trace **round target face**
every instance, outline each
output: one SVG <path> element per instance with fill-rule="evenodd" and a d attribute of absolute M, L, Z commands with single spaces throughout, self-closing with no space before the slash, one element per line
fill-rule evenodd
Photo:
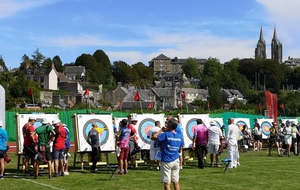
<path fill-rule="evenodd" d="M 270 130 L 271 126 L 270 122 L 265 121 L 263 122 L 262 122 L 261 126 L 262 132 L 264 135 L 269 136 L 270 134 Z"/>
<path fill-rule="evenodd" d="M 155 127 L 155 120 L 148 118 L 143 120 L 142 120 L 139 125 L 138 132 L 141 139 L 144 143 L 150 144 L 151 139 L 147 137 L 147 134 L 148 132 L 151 127 Z"/>
<path fill-rule="evenodd" d="M 243 121 L 240 121 L 236 122 L 236 123 L 241 131 L 243 130 L 243 126 L 246 125 L 247 127 L 247 124 Z"/>
<path fill-rule="evenodd" d="M 83 134 L 85 139 L 87 138 L 88 134 L 92 127 L 92 122 L 96 122 L 98 126 L 98 127 L 103 128 L 107 127 L 107 125 L 102 121 L 98 119 L 90 119 L 92 120 L 88 120 L 85 124 L 83 128 Z M 109 130 L 105 130 L 101 133 L 99 133 L 100 137 L 99 139 L 100 143 L 101 144 L 105 144 L 107 142 L 109 135 Z"/>
<path fill-rule="evenodd" d="M 192 119 L 187 122 L 186 129 L 186 133 L 189 139 L 192 140 L 193 140 L 194 132 L 194 130 L 197 126 L 196 120 L 198 119 L 194 118 Z"/>

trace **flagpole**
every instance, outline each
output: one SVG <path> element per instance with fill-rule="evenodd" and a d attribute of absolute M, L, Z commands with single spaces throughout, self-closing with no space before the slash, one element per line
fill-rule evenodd
<path fill-rule="evenodd" d="M 143 113 L 142 108 L 142 103 L 140 98 L 139 102 L 140 102 L 141 113 Z"/>
<path fill-rule="evenodd" d="M 33 92 L 32 94 L 31 97 L 32 95 L 32 100 L 35 112 L 36 112 L 36 105 L 35 107 Z"/>

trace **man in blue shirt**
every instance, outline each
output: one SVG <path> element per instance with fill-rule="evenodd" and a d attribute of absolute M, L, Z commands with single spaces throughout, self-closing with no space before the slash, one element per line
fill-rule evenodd
<path fill-rule="evenodd" d="M 2 122 L 0 119 L 0 180 L 2 180 L 3 179 L 5 167 L 4 162 L 4 158 L 6 157 L 6 153 L 7 149 L 6 145 L 8 138 L 7 133 L 2 127 Z"/>
<path fill-rule="evenodd" d="M 167 121 L 167 128 L 164 127 L 156 133 L 155 134 L 154 133 L 153 140 L 158 140 L 159 147 L 161 148 L 161 182 L 164 183 L 164 189 L 170 189 L 170 184 L 172 181 L 174 188 L 174 190 L 178 190 L 180 189 L 179 184 L 179 175 L 180 167 L 179 154 L 182 150 L 183 144 L 183 136 L 175 131 L 177 127 L 177 122 L 173 119 L 171 119 Z"/>

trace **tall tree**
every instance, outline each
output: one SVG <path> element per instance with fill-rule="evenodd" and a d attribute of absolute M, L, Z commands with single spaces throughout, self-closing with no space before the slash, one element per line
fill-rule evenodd
<path fill-rule="evenodd" d="M 29 57 L 28 57 L 25 53 L 22 57 L 19 69 L 23 71 L 24 70 L 28 67 L 32 66 L 31 65 L 31 61 Z"/>
<path fill-rule="evenodd" d="M 145 66 L 142 62 L 138 62 L 138 63 L 132 65 L 132 69 L 134 73 L 135 71 L 137 75 L 137 78 L 135 80 L 137 85 L 148 85 L 152 84 L 153 80 L 153 75 L 152 75 L 148 73 L 153 73 L 153 69 L 150 67 Z"/>
<path fill-rule="evenodd" d="M 55 56 L 54 56 L 52 60 L 56 70 L 59 72 L 63 72 L 63 63 L 59 56 L 57 55 Z"/>
<path fill-rule="evenodd" d="M 89 82 L 97 84 L 99 84 L 99 79 L 97 71 L 100 69 L 98 68 L 97 67 L 97 63 L 95 59 L 92 55 L 88 54 L 83 54 L 77 58 L 74 65 L 77 66 L 85 66 L 86 71 L 87 69 L 86 81 Z"/>
<path fill-rule="evenodd" d="M 98 71 L 97 70 L 99 78 L 99 79 L 101 83 L 106 84 L 111 82 L 112 72 L 112 66 L 108 57 L 103 50 L 96 50 L 93 55 L 97 63 Z"/>
<path fill-rule="evenodd" d="M 181 69 L 182 67 L 183 72 L 186 76 L 186 77 L 190 79 L 193 78 L 200 78 L 200 71 L 199 66 L 195 59 L 191 58 L 188 58 L 186 62 L 182 64 L 182 65 Z"/>
<path fill-rule="evenodd" d="M 33 67 L 40 67 L 45 59 L 45 56 L 40 52 L 38 48 L 37 49 L 32 55 L 31 63 Z"/>
<path fill-rule="evenodd" d="M 131 68 L 126 62 L 122 61 L 116 61 L 113 63 L 112 72 L 113 76 L 116 80 L 116 82 L 129 83 L 131 82 L 132 76 L 132 70 Z"/>
<path fill-rule="evenodd" d="M 209 58 L 205 65 L 204 64 L 203 74 L 201 86 L 204 88 L 208 87 L 212 85 L 211 83 L 213 82 L 217 82 L 218 86 L 220 86 L 221 76 L 222 76 L 223 68 L 220 62 L 215 58 Z"/>

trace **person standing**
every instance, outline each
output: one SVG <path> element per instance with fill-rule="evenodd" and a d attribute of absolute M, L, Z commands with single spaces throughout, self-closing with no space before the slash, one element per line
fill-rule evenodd
<path fill-rule="evenodd" d="M 255 150 L 260 151 L 262 148 L 262 130 L 260 125 L 258 124 L 260 123 L 255 123 L 254 128 L 254 137 L 255 143 L 254 141 L 255 146 L 254 147 L 254 151 L 257 151 Z"/>
<path fill-rule="evenodd" d="M 92 122 L 92 127 L 88 134 L 87 139 L 86 138 L 87 143 L 91 146 L 92 150 L 91 157 L 92 165 L 91 169 L 91 173 L 95 173 L 99 170 L 96 167 L 98 161 L 100 161 L 100 139 L 98 130 L 95 129 L 99 127 L 98 126 L 96 122 Z M 107 130 L 107 128 L 103 128 L 103 132 L 105 130 Z"/>
<path fill-rule="evenodd" d="M 46 118 L 44 118 L 41 126 L 36 128 L 34 133 L 38 135 L 38 152 L 44 156 L 47 161 L 48 165 L 49 177 L 50 179 L 52 175 L 51 154 L 51 147 L 49 143 L 51 139 L 51 135 L 55 136 L 55 133 L 52 126 L 49 124 Z M 35 176 L 37 178 L 39 171 L 39 162 L 37 162 L 37 164 Z"/>
<path fill-rule="evenodd" d="M 66 133 L 65 145 L 64 154 L 64 173 L 65 175 L 69 175 L 68 168 L 68 160 L 70 156 L 69 150 L 70 148 L 70 133 L 68 128 L 66 124 L 63 124 L 63 128 L 65 129 Z"/>
<path fill-rule="evenodd" d="M 228 121 L 228 129 L 226 137 L 227 149 L 227 156 L 231 161 L 229 165 L 229 168 L 236 168 L 238 163 L 238 138 L 239 132 L 240 134 L 239 128 L 235 123 L 234 125 L 234 120 L 233 118 L 229 118 Z"/>
<path fill-rule="evenodd" d="M 158 144 L 161 150 L 161 182 L 164 183 L 164 188 L 165 190 L 169 190 L 171 182 L 173 183 L 174 190 L 178 190 L 180 189 L 179 180 L 179 175 L 180 169 L 179 162 L 179 152 L 181 152 L 183 147 L 184 143 L 182 136 L 176 132 L 177 124 L 177 122 L 173 119 L 171 119 L 167 121 L 167 128 L 163 128 L 156 133 L 154 134 L 153 138 L 154 140 L 158 140 Z"/>
<path fill-rule="evenodd" d="M 279 141 L 280 143 L 280 138 L 278 134 L 278 129 L 277 124 L 276 122 L 272 122 L 272 127 L 270 129 L 270 135 L 268 143 L 268 152 L 269 152 L 268 156 L 272 156 L 271 155 L 272 146 L 275 144 L 277 149 L 277 153 L 279 157 L 281 157 L 280 150 Z"/>
<path fill-rule="evenodd" d="M 208 130 L 206 126 L 203 123 L 202 119 L 197 119 L 196 121 L 197 125 L 194 130 L 194 135 L 193 140 L 192 149 L 196 151 L 197 156 L 198 160 L 198 168 L 203 169 L 204 169 L 204 162 L 203 160 L 205 155 L 207 151 L 208 135 Z"/>
<path fill-rule="evenodd" d="M 286 152 L 289 158 L 290 156 L 290 150 L 292 142 L 292 128 L 291 128 L 289 120 L 287 120 L 286 123 L 285 127 L 283 129 L 282 133 L 284 134 L 284 138 L 286 146 L 287 146 L 286 148 Z"/>
<path fill-rule="evenodd" d="M 2 128 L 3 126 L 3 124 L 1 120 L 0 121 L 0 180 L 4 179 L 4 175 L 5 167 L 4 158 L 6 157 L 7 147 L 6 142 L 7 144 L 8 137 L 7 132 Z"/>
<path fill-rule="evenodd" d="M 182 139 L 184 139 L 183 136 L 183 128 L 181 124 L 180 125 L 178 117 L 174 117 L 175 122 L 176 120 L 177 125 L 176 132 L 182 136 Z M 183 169 L 182 164 L 183 166 L 183 151 L 182 149 L 180 153 L 179 151 L 180 168 L 181 169 Z"/>
<path fill-rule="evenodd" d="M 130 168 L 133 168 L 137 166 L 136 161 L 136 156 L 140 149 L 138 145 L 138 138 L 136 134 L 137 132 L 136 128 L 137 122 L 137 117 L 130 117 L 130 123 L 128 127 L 131 131 L 129 145 L 130 150 L 129 155 L 130 164 Z"/>
<path fill-rule="evenodd" d="M 161 149 L 158 146 L 157 141 L 155 140 L 153 140 L 153 135 L 160 130 L 161 126 L 160 121 L 155 121 L 155 127 L 152 127 L 148 130 L 147 137 L 151 139 L 150 144 L 150 170 L 153 170 L 153 166 L 155 159 L 157 163 L 157 170 L 159 170 L 159 162 L 160 161 L 156 160 L 156 156 L 157 152 Z"/>
<path fill-rule="evenodd" d="M 130 130 L 127 124 L 127 119 L 123 119 L 121 122 L 121 125 L 118 137 L 118 141 L 117 144 L 120 149 L 119 162 L 119 166 L 120 168 L 118 173 L 122 175 L 128 173 L 128 163 L 127 161 L 129 153 L 129 144 L 131 132 L 131 128 Z"/>
<path fill-rule="evenodd" d="M 53 149 L 52 156 L 54 160 L 54 165 L 55 173 L 52 177 L 56 177 L 60 174 L 57 172 L 61 171 L 61 172 L 60 176 L 64 176 L 63 156 L 63 155 L 65 147 L 66 132 L 62 125 L 61 121 L 58 119 L 56 119 L 52 121 L 52 125 L 54 126 L 55 135 L 52 135 L 53 145 Z"/>
<path fill-rule="evenodd" d="M 219 164 L 219 152 L 220 140 L 222 137 L 222 132 L 220 128 L 216 126 L 216 122 L 215 121 L 211 121 L 210 123 L 211 127 L 207 130 L 209 131 L 209 136 L 208 145 L 210 156 L 210 162 L 211 162 L 210 166 L 213 166 L 213 162 L 214 158 L 213 157 L 215 153 L 216 166 L 218 167 L 221 167 L 221 164 Z"/>
<path fill-rule="evenodd" d="M 31 116 L 26 124 L 23 126 L 22 131 L 24 139 L 23 147 L 24 145 L 23 151 L 25 158 L 25 174 L 27 178 L 30 175 L 29 170 L 29 160 L 30 162 L 30 159 L 33 164 L 33 170 L 36 171 L 36 162 L 34 159 L 35 156 L 37 152 L 36 144 L 34 136 L 34 123 L 36 122 L 36 118 Z"/>

